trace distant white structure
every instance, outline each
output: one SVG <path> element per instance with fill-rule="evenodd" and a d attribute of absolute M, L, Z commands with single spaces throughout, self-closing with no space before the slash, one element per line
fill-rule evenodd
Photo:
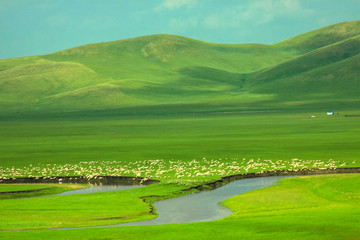
<path fill-rule="evenodd" d="M 332 111 L 327 111 L 327 115 L 329 116 L 334 115 L 334 112 Z"/>

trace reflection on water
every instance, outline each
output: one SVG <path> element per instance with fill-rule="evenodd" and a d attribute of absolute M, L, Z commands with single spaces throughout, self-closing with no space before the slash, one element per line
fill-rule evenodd
<path fill-rule="evenodd" d="M 56 196 L 65 195 L 82 194 L 91 193 L 105 192 L 121 190 L 133 189 L 136 188 L 142 187 L 145 185 L 91 185 L 91 186 L 87 188 L 79 189 L 74 190 L 65 192 L 58 194 L 56 194 Z"/>

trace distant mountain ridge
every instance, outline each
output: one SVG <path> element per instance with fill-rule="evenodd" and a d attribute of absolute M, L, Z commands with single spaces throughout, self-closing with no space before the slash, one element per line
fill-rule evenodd
<path fill-rule="evenodd" d="M 360 21 L 351 21 L 337 24 L 299 35 L 279 43 L 271 45 L 255 44 L 215 44 L 178 36 L 162 34 L 103 43 L 90 44 L 46 55 L 12 59 L 0 60 L 0 114 L 15 113 L 84 111 L 102 109 L 128 109 L 132 107 L 190 106 L 195 105 L 200 109 L 216 107 L 226 109 L 232 108 L 243 109 L 311 107 L 358 107 L 360 90 Z"/>

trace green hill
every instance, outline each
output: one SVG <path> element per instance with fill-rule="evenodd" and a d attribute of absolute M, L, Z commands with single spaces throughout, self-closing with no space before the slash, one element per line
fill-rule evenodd
<path fill-rule="evenodd" d="M 230 107 L 243 108 L 273 108 L 286 105 L 288 101 L 306 101 L 299 104 L 315 103 L 320 99 L 331 96 L 332 100 L 339 99 L 357 104 L 356 96 L 359 83 L 359 48 L 360 21 L 337 24 L 301 35 L 273 45 L 249 44 L 217 44 L 200 41 L 180 36 L 168 35 L 154 35 L 124 40 L 86 45 L 47 55 L 4 60 L 0 60 L 0 113 L 31 112 L 59 112 L 140 107 L 152 106 L 168 108 L 172 106 L 195 106 L 200 109 L 207 106 L 226 109 Z"/>
<path fill-rule="evenodd" d="M 315 50 L 267 69 L 265 69 L 249 75 L 247 79 L 247 88 L 253 92 L 262 93 L 275 94 L 280 102 L 290 102 L 305 101 L 309 103 L 320 102 L 325 106 L 334 106 L 334 102 L 347 105 L 352 104 L 358 105 L 360 93 L 360 35 L 356 36 Z"/>
<path fill-rule="evenodd" d="M 346 22 L 338 24 L 331 25 L 317 30 L 302 34 L 286 40 L 282 42 L 273 45 L 279 47 L 295 47 L 303 52 L 307 52 L 313 50 L 336 43 L 355 36 L 360 34 L 360 21 L 349 21 L 351 22 Z"/>

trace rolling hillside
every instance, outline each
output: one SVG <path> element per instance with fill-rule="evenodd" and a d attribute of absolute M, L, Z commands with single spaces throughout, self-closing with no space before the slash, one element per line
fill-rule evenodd
<path fill-rule="evenodd" d="M 345 99 L 351 97 L 356 98 L 360 93 L 360 84 L 359 80 L 360 76 L 360 35 L 358 35 L 334 44 L 320 48 L 275 66 L 250 75 L 247 81 L 250 89 L 265 93 L 277 93 L 278 95 L 288 99 L 319 98 L 326 96 L 333 98 Z"/>
<path fill-rule="evenodd" d="M 313 31 L 299 35 L 281 42 L 273 45 L 280 47 L 295 47 L 299 50 L 306 52 L 310 51 L 333 44 L 347 39 L 355 36 L 359 35 L 360 31 L 360 21 L 354 21 L 350 22 L 346 22 L 332 25 Z"/>
<path fill-rule="evenodd" d="M 153 106 L 170 108 L 181 105 L 196 106 L 200 109 L 207 106 L 216 106 L 225 109 L 232 107 L 248 109 L 253 108 L 274 108 L 306 105 L 322 106 L 325 100 L 330 107 L 333 103 L 345 102 L 354 107 L 358 106 L 359 84 L 360 21 L 338 24 L 303 34 L 273 45 L 249 44 L 215 44 L 173 35 L 154 35 L 111 42 L 86 45 L 47 55 L 4 60 L 0 60 L 0 113 L 53 112 L 81 111 L 85 110 L 112 109 Z"/>

